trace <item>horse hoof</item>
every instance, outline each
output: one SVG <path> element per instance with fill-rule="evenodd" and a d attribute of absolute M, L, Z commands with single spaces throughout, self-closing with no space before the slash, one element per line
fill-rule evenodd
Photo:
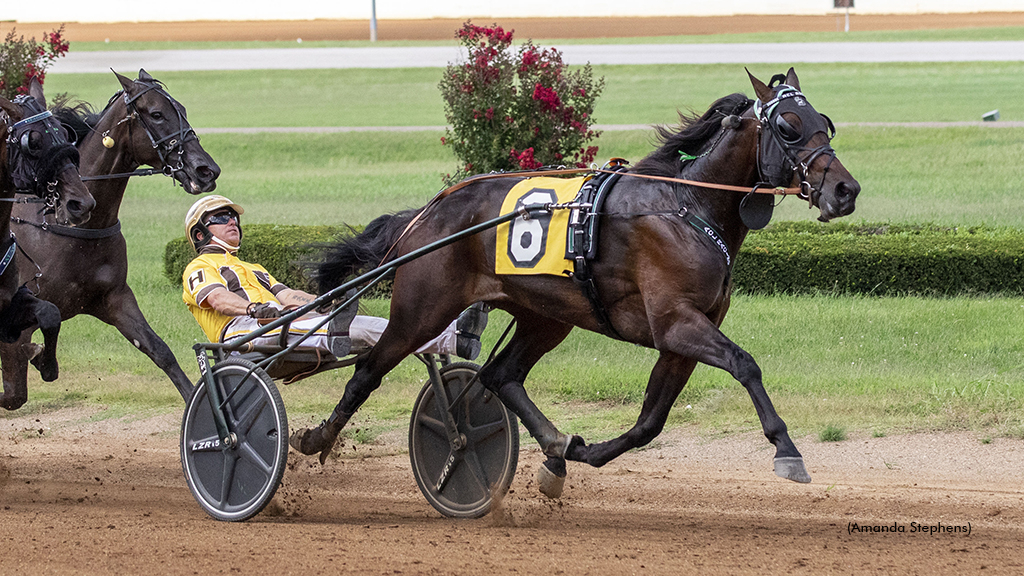
<path fill-rule="evenodd" d="M 27 402 L 27 396 L 21 397 L 14 395 L 0 394 L 0 407 L 4 408 L 5 410 L 12 411 L 16 410 L 22 406 Z"/>
<path fill-rule="evenodd" d="M 304 429 L 298 430 L 291 435 L 289 439 L 290 446 L 300 453 L 307 455 L 313 455 L 319 453 L 319 460 L 322 466 L 326 461 L 333 447 L 337 437 L 330 439 L 325 438 L 322 428 L 319 427 L 314 429 Z"/>
<path fill-rule="evenodd" d="M 40 374 L 40 378 L 45 382 L 51 382 L 56 380 L 59 375 L 59 368 L 56 361 L 50 362 L 43 361 L 42 356 L 35 356 L 30 361 L 33 366 L 37 369 Z"/>
<path fill-rule="evenodd" d="M 544 495 L 552 499 L 560 498 L 563 491 L 566 475 L 559 476 L 550 470 L 545 463 L 538 467 L 537 478 L 539 489 Z"/>
<path fill-rule="evenodd" d="M 774 459 L 774 471 L 777 476 L 799 483 L 807 483 L 811 482 L 811 478 L 804 465 L 803 457 L 778 457 Z"/>

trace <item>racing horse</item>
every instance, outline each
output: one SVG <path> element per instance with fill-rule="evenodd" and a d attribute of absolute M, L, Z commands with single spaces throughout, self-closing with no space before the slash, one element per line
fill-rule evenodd
<path fill-rule="evenodd" d="M 59 107 L 54 113 L 77 134 L 82 173 L 97 203 L 88 225 L 70 228 L 49 223 L 42 214 L 26 205 L 15 208 L 15 228 L 19 237 L 25 239 L 25 253 L 19 260 L 23 280 L 36 287 L 39 296 L 56 304 L 65 320 L 85 312 L 113 326 L 166 373 L 185 400 L 191 395 L 192 385 L 165 342 L 153 331 L 142 313 L 127 280 L 128 260 L 118 214 L 130 177 L 164 173 L 193 195 L 214 190 L 221 169 L 203 148 L 187 120 L 185 108 L 167 93 L 162 84 L 142 69 L 135 81 L 115 73 L 122 89 L 113 96 L 101 113 L 92 113 L 86 104 Z M 0 345 L 5 393 L 2 406 L 14 410 L 27 400 L 27 357 L 31 347 L 31 331 L 27 331 L 17 343 Z M 143 164 L 153 168 L 139 169 Z"/>
<path fill-rule="evenodd" d="M 511 340 L 480 372 L 480 382 L 517 415 L 548 458 L 539 472 L 541 490 L 550 497 L 560 496 L 568 459 L 600 467 L 628 450 L 650 443 L 662 430 L 672 406 L 699 362 L 727 371 L 748 391 L 768 441 L 775 445 L 774 472 L 796 482 L 810 482 L 802 457 L 763 387 L 761 370 L 751 355 L 727 337 L 719 328 L 730 305 L 732 265 L 750 228 L 744 220 L 763 220 L 747 206 L 751 198 L 773 198 L 752 193 L 760 186 L 797 188 L 824 222 L 853 213 L 860 187 L 830 147 L 835 126 L 806 101 L 793 68 L 765 84 L 747 71 L 758 100 L 736 93 L 717 100 L 703 115 L 682 115 L 679 131 L 660 128 L 661 145 L 618 179 L 599 214 L 598 256 L 590 265 L 597 297 L 589 300 L 571 278 L 555 275 L 496 275 L 497 230 L 491 228 L 399 266 L 394 276 L 390 323 L 377 344 L 359 363 L 332 415 L 319 426 L 295 431 L 289 441 L 300 452 L 325 459 L 343 426 L 392 368 L 474 302 L 482 301 L 511 313 L 517 323 Z M 617 438 L 593 444 L 559 431 L 529 398 L 523 384 L 534 363 L 565 339 L 574 325 L 659 351 L 635 426 Z M 372 267 L 497 216 L 506 193 L 523 178 L 483 176 L 441 192 L 423 209 L 379 217 L 360 234 L 329 249 L 317 271 L 322 293 L 358 270 Z M 748 193 L 711 188 L 733 186 Z"/>
<path fill-rule="evenodd" d="M 26 361 L 31 360 L 44 381 L 54 381 L 60 373 L 55 351 L 61 319 L 57 306 L 38 298 L 21 281 L 15 253 L 25 249 L 24 238 L 16 239 L 12 233 L 10 216 L 19 192 L 28 194 L 27 201 L 38 201 L 43 210 L 65 224 L 81 224 L 87 222 L 95 203 L 77 170 L 78 153 L 68 141 L 66 131 L 46 108 L 45 98 L 39 81 L 33 80 L 30 84 L 29 94 L 18 97 L 12 102 L 0 97 L 0 342 L 14 342 L 31 326 L 37 326 L 42 330 L 44 341 L 43 346 L 29 342 L 26 348 Z M 4 393 L 0 398 L 0 405 L 7 406 L 8 390 L 5 382 Z"/>

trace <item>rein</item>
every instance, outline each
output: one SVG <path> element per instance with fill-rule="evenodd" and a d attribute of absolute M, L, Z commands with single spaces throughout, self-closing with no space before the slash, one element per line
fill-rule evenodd
<path fill-rule="evenodd" d="M 82 176 L 81 179 L 83 182 L 114 179 L 128 178 L 136 176 L 147 176 L 159 174 L 166 175 L 163 171 L 152 168 L 146 169 L 138 169 L 132 172 L 90 176 Z"/>
<path fill-rule="evenodd" d="M 733 192 L 781 195 L 802 195 L 801 187 L 780 188 L 765 188 L 758 185 L 751 187 L 711 183 L 678 178 L 651 175 L 592 168 L 555 168 L 557 169 L 492 173 L 470 177 L 437 193 L 409 223 L 381 261 L 384 262 L 398 243 L 429 209 L 435 203 L 454 192 L 476 182 L 501 178 L 545 176 L 554 174 L 571 175 L 591 173 L 618 174 L 631 177 L 682 184 L 699 187 Z M 682 209 L 677 211 L 623 214 L 619 215 L 653 215 L 677 213 L 685 217 L 686 211 Z M 601 213 L 607 215 L 611 213 Z"/>

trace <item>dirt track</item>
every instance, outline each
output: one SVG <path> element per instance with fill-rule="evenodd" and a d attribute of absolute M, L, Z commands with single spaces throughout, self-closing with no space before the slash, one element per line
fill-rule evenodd
<path fill-rule="evenodd" d="M 682 430 L 663 435 L 656 448 L 626 455 L 601 469 L 572 465 L 565 496 L 557 502 L 540 497 L 531 480 L 541 457 L 525 436 L 517 478 L 500 514 L 474 521 L 454 521 L 439 516 L 417 491 L 399 433 L 376 446 L 350 449 L 324 467 L 294 453 L 282 488 L 269 510 L 245 524 L 222 524 L 208 518 L 194 502 L 183 480 L 177 449 L 178 416 L 137 420 L 92 422 L 80 411 L 0 418 L 0 573 L 6 575 L 127 573 L 178 574 L 240 573 L 265 574 L 556 574 L 971 573 L 1022 573 L 1024 530 L 1024 440 L 999 439 L 985 445 L 968 433 L 859 438 L 832 445 L 797 437 L 815 482 L 799 486 L 771 475 L 771 448 L 757 432 L 710 440 Z M 252 23 L 102 26 L 68 25 L 71 41 L 114 39 L 260 39 L 301 37 L 343 39 L 340 25 L 313 22 L 254 27 Z M 653 28 L 658 22 L 643 22 L 644 34 L 666 34 L 783 29 L 782 25 L 834 27 L 835 17 L 817 19 L 668 19 L 672 29 Z M 1024 25 L 1024 14 L 978 16 L 854 19 L 854 28 L 974 25 Z M 380 39 L 447 38 L 460 22 L 381 22 Z M 567 27 L 564 22 L 504 21 L 522 37 L 565 37 L 580 29 L 592 36 L 605 34 L 596 23 Z M 913 522 L 930 526 L 970 526 L 971 534 L 913 534 Z M 903 533 L 850 533 L 851 524 L 903 527 Z M 17 25 L 28 36 L 53 28 L 49 25 Z M 362 38 L 366 22 L 351 24 L 354 38 Z"/>
<path fill-rule="evenodd" d="M 844 19 L 835 15 L 816 16 L 768 16 L 544 19 L 504 18 L 497 22 L 505 28 L 515 30 L 516 39 L 579 38 L 769 32 L 830 32 L 842 30 Z M 208 41 L 303 40 L 369 40 L 369 22 L 364 20 L 308 20 L 303 21 L 251 22 L 146 22 L 117 24 L 85 23 L 66 23 L 66 37 L 71 41 Z M 947 28 L 1024 26 L 1024 11 L 1007 13 L 931 14 L 913 15 L 851 15 L 850 29 L 856 31 L 934 29 Z M 449 40 L 463 23 L 461 19 L 433 19 L 429 20 L 378 20 L 378 40 Z M 18 23 L 0 22 L 0 32 L 6 33 L 13 24 L 20 34 L 37 37 L 56 28 L 60 23 Z M 496 19 L 474 18 L 478 24 L 488 24 Z"/>
<path fill-rule="evenodd" d="M 1024 463 L 1024 441 L 999 439 L 985 445 L 968 433 L 854 439 L 826 445 L 811 438 L 797 439 L 815 482 L 802 486 L 772 476 L 770 447 L 757 432 L 709 440 L 679 430 L 664 436 L 658 448 L 627 454 L 599 470 L 574 464 L 563 499 L 551 502 L 536 491 L 532 477 L 542 458 L 532 445 L 521 453 L 519 472 L 501 512 L 479 520 L 461 521 L 441 517 L 417 491 L 399 433 L 375 446 L 347 448 L 325 467 L 293 452 L 283 486 L 267 511 L 245 524 L 222 524 L 207 517 L 193 500 L 183 480 L 177 449 L 178 418 L 167 415 L 147 420 L 91 422 L 80 410 L 2 420 L 0 463 L 0 570 L 3 574 L 192 573 L 322 574 L 334 571 L 357 574 L 651 574 L 876 573 L 1020 573 L 1024 568 L 1024 491 L 1018 477 Z M 914 533 L 914 524 L 970 527 L 970 535 Z M 903 533 L 848 532 L 851 524 L 903 527 Z"/>

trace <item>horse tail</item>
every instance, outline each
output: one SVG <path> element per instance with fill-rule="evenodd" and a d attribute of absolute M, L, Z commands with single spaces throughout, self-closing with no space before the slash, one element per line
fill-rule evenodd
<path fill-rule="evenodd" d="M 400 212 L 379 216 L 368 224 L 361 233 L 354 234 L 324 251 L 322 259 L 314 274 L 320 295 L 342 284 L 349 277 L 381 265 L 410 222 L 419 210 L 406 210 Z"/>

